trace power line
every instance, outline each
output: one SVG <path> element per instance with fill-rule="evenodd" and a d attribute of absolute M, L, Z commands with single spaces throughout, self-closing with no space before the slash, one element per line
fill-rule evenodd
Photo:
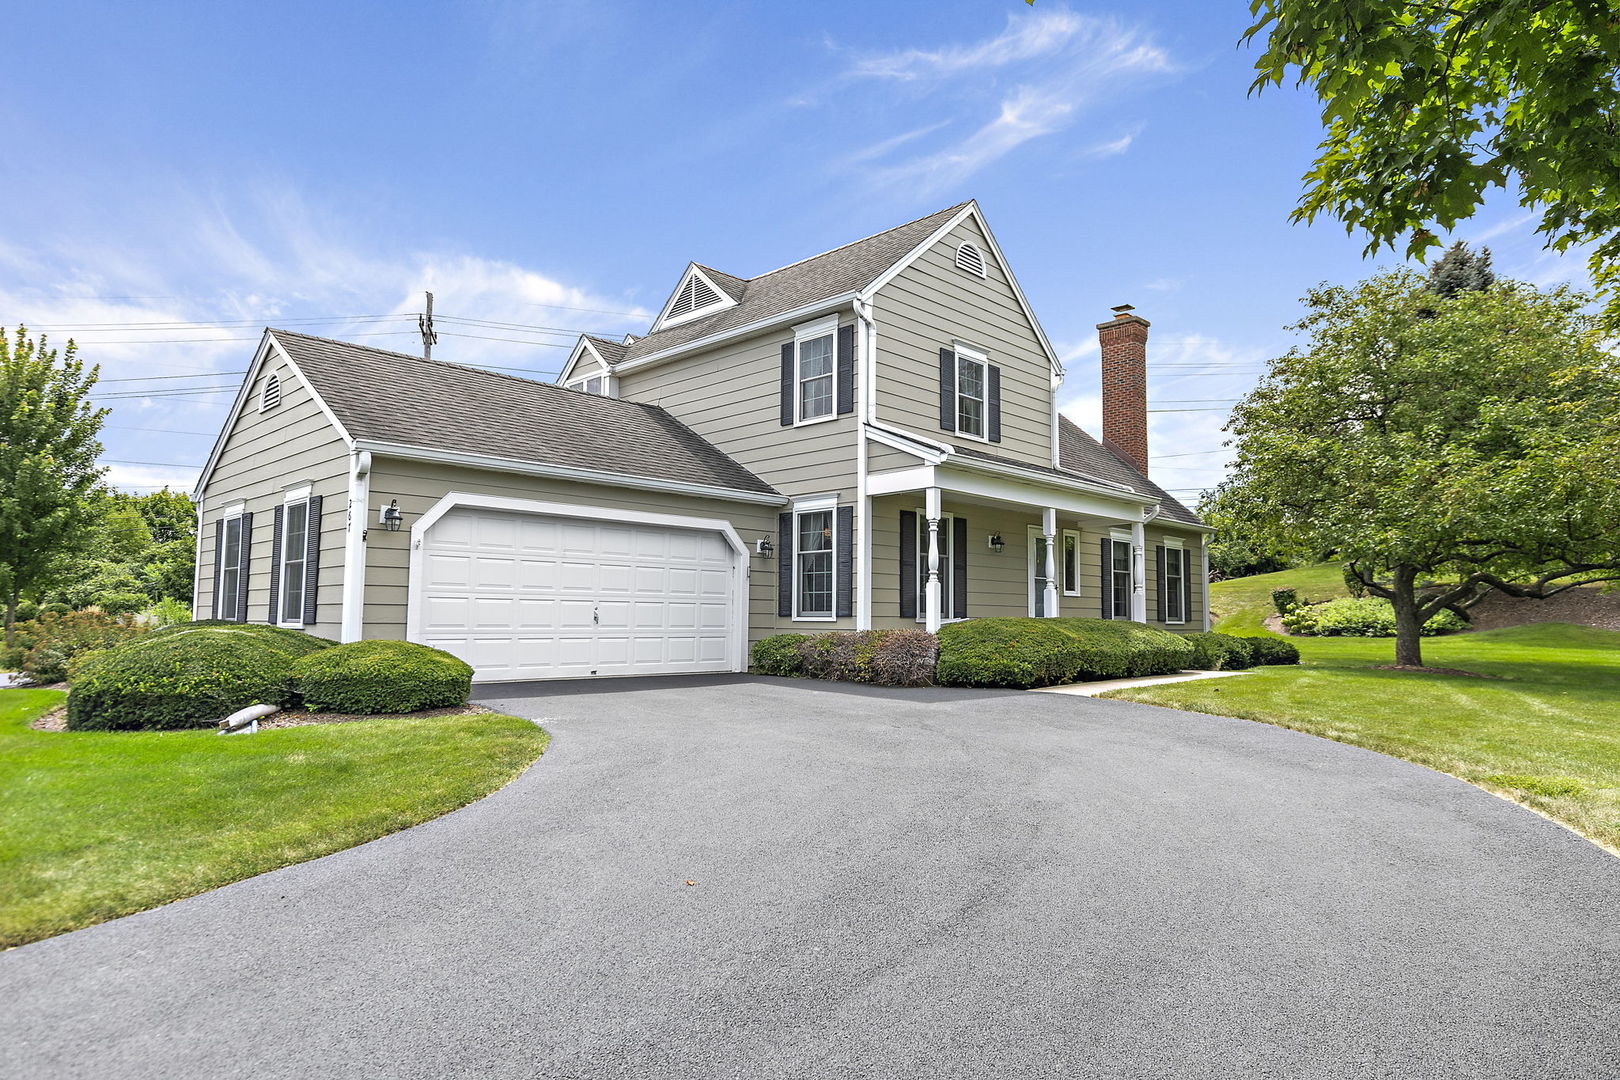
<path fill-rule="evenodd" d="M 1221 449 L 1193 452 L 1159 455 L 1149 455 L 1153 460 L 1164 460 L 1196 456 L 1203 456 L 1232 452 L 1222 447 Z"/>
<path fill-rule="evenodd" d="M 529 340 L 459 333 L 448 331 L 442 331 L 440 336 L 448 336 L 471 339 L 516 343 L 540 347 L 567 349 L 572 348 L 569 344 L 559 343 L 541 342 Z"/>
<path fill-rule="evenodd" d="M 112 322 L 69 324 L 65 323 L 36 325 L 32 329 L 43 330 L 96 332 L 102 331 L 146 329 L 167 330 L 193 328 L 220 329 L 259 326 L 267 325 L 262 319 L 234 319 L 230 320 L 179 320 Z M 414 313 L 392 313 L 343 316 L 300 317 L 276 320 L 283 325 L 368 321 L 412 318 Z"/>
<path fill-rule="evenodd" d="M 217 376 L 221 377 L 245 375 L 247 371 L 236 371 L 222 372 L 199 370 L 193 373 L 169 375 L 137 377 L 126 377 L 98 380 L 98 385 L 102 383 L 125 382 L 140 382 L 192 378 L 203 376 Z"/>
<path fill-rule="evenodd" d="M 196 469 L 201 468 L 201 463 L 194 464 L 136 461 L 121 459 L 110 459 L 104 458 L 99 461 L 108 464 L 113 464 L 173 468 Z"/>
<path fill-rule="evenodd" d="M 85 343 L 91 346 L 112 345 L 187 344 L 200 343 L 241 342 L 255 342 L 261 339 L 257 336 L 251 337 L 236 337 L 164 339 L 95 340 Z M 377 331 L 348 335 L 352 337 L 398 336 L 405 334 L 415 335 L 417 331 L 413 329 L 402 331 Z"/>
<path fill-rule="evenodd" d="M 103 424 L 103 429 L 111 429 L 170 434 L 178 434 L 191 436 L 216 437 L 219 432 L 207 432 L 160 428 L 153 428 L 134 425 Z"/>
<path fill-rule="evenodd" d="M 1228 408 L 1222 407 L 1214 407 L 1216 408 L 1166 409 L 1148 409 L 1147 413 L 1182 413 L 1205 412 L 1227 412 L 1232 411 Z"/>

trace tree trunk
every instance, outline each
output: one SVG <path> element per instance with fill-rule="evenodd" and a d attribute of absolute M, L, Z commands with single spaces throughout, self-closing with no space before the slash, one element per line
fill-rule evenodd
<path fill-rule="evenodd" d="M 1395 662 L 1399 666 L 1421 667 L 1421 622 L 1418 616 L 1418 603 L 1415 586 L 1416 572 L 1412 567 L 1395 567 L 1392 603 L 1394 609 L 1396 628 Z"/>

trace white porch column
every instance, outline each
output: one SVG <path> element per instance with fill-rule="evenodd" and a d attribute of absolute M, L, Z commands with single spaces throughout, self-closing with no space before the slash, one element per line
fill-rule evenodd
<path fill-rule="evenodd" d="M 928 531 L 927 540 L 927 575 L 925 591 L 926 612 L 925 617 L 925 629 L 931 633 L 938 632 L 941 622 L 941 591 L 939 537 L 941 518 L 941 490 L 937 487 L 927 487 L 925 498 L 925 513 Z"/>
<path fill-rule="evenodd" d="M 1132 526 L 1132 583 L 1131 620 L 1139 622 L 1147 622 L 1147 608 L 1145 586 L 1145 530 L 1142 522 L 1134 522 Z"/>
<path fill-rule="evenodd" d="M 369 527 L 370 471 L 373 457 L 369 451 L 356 451 L 352 458 L 348 500 L 342 590 L 340 641 L 345 642 L 359 641 L 363 635 L 363 616 L 367 555 L 365 539 Z"/>
<path fill-rule="evenodd" d="M 1202 607 L 1202 629 L 1208 632 L 1211 628 L 1211 617 L 1209 601 L 1209 535 L 1201 532 L 1199 542 L 1199 564 L 1200 582 L 1198 593 Z"/>
<path fill-rule="evenodd" d="M 1045 583 L 1043 609 L 1047 618 L 1059 617 L 1056 549 L 1056 508 L 1043 508 L 1042 529 L 1045 539 L 1045 565 L 1044 569 Z"/>

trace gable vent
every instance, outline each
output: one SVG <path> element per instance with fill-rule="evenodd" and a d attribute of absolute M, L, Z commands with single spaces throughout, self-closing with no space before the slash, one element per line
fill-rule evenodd
<path fill-rule="evenodd" d="M 982 278 L 986 277 L 986 264 L 983 254 L 977 246 L 969 242 L 964 242 L 958 248 L 956 253 L 955 262 L 958 268 Z"/>
<path fill-rule="evenodd" d="M 281 402 L 281 387 L 279 376 L 275 373 L 271 373 L 267 377 L 263 385 L 259 407 L 259 412 L 264 412 L 274 408 Z"/>
<path fill-rule="evenodd" d="M 722 301 L 723 297 L 705 281 L 695 273 L 689 276 L 668 314 L 667 318 L 679 318 L 707 308 Z"/>

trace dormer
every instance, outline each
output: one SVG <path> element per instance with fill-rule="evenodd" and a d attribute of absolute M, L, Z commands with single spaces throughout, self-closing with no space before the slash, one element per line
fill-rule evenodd
<path fill-rule="evenodd" d="M 588 335 L 582 335 L 558 377 L 558 384 L 577 391 L 611 397 L 618 397 L 617 379 L 613 371 L 614 363 L 623 356 L 625 345 Z"/>
<path fill-rule="evenodd" d="M 736 305 L 740 297 L 742 280 L 690 262 L 680 282 L 655 321 L 650 332 L 655 332 L 714 314 Z"/>

